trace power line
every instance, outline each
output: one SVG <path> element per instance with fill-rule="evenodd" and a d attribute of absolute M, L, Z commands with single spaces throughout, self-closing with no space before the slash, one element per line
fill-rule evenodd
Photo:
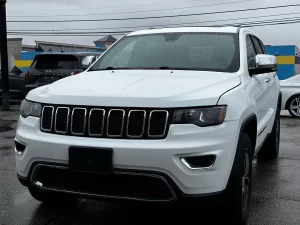
<path fill-rule="evenodd" d="M 109 6 L 98 8 L 87 8 L 67 9 L 63 9 L 45 10 L 25 10 L 27 12 L 43 12 L 56 11 L 54 12 L 61 11 L 74 11 L 91 10 L 99 10 L 111 8 L 115 9 L 118 8 L 128 8 L 145 6 L 149 6 L 160 5 L 158 6 L 164 5 L 175 4 L 179 4 L 193 2 L 199 2 L 199 0 L 190 0 L 186 1 L 186 0 L 183 2 L 182 0 L 180 1 L 176 1 L 157 3 L 147 4 L 133 5 L 113 6 Z M 10 10 L 10 12 L 24 12 L 24 10 L 14 10 Z M 256 0 L 252 0 L 254 1 Z"/>
<path fill-rule="evenodd" d="M 109 28 L 110 29 L 110 30 L 123 29 L 129 29 L 148 28 L 163 27 L 168 26 L 185 25 L 198 24 L 205 23 L 218 22 L 222 22 L 234 20 L 241 20 L 255 18 L 263 18 L 276 16 L 291 15 L 299 15 L 299 12 L 295 13 L 288 13 L 278 14 L 274 14 L 263 16 L 244 17 L 228 19 L 216 20 L 209 20 L 198 22 L 180 23 L 164 24 L 162 25 L 160 24 L 148 26 L 144 25 L 145 26 L 133 26 L 121 27 L 117 27 Z M 55 30 L 51 29 L 47 30 L 9 30 L 11 32 L 36 32 L 34 31 L 41 32 L 48 31 L 53 32 L 70 31 L 87 31 L 94 30 L 92 31 L 99 30 L 107 30 L 108 28 L 83 28 L 84 29 L 67 29 Z M 280 18 L 283 19 L 289 19 L 287 18 Z"/>
<path fill-rule="evenodd" d="M 244 26 L 246 27 L 253 27 L 268 26 L 280 25 L 284 25 L 291 24 L 300 23 L 300 20 L 294 20 L 296 21 L 284 22 L 279 22 L 273 23 L 263 24 L 249 25 Z"/>
<path fill-rule="evenodd" d="M 291 24 L 296 22 L 300 22 L 300 17 L 296 17 L 293 19 L 281 20 L 277 19 L 279 20 L 269 21 L 259 22 L 259 21 L 251 23 L 246 23 L 240 24 L 244 27 L 248 27 L 261 26 L 274 25 L 287 24 Z"/>
<path fill-rule="evenodd" d="M 187 7 L 182 7 L 163 9 L 146 10 L 140 11 L 132 11 L 113 13 L 88 14 L 80 15 L 76 14 L 76 17 L 95 16 L 106 15 L 117 15 L 131 13 L 135 13 L 152 12 L 167 11 L 176 10 L 180 9 L 180 10 L 184 9 L 188 9 L 195 8 L 212 6 L 225 5 L 230 4 L 248 2 L 255 1 L 257 0 L 241 0 L 239 1 L 235 1 L 223 3 L 211 4 L 195 6 Z M 39 18 L 58 17 L 70 17 L 70 16 L 74 17 L 74 15 L 67 15 L 63 14 L 65 15 L 55 15 L 35 16 L 37 15 L 29 16 L 8 16 L 6 17 L 17 18 Z"/>
<path fill-rule="evenodd" d="M 86 34 L 94 34 L 98 33 L 105 34 L 111 34 L 126 33 L 133 32 L 131 31 L 102 31 L 104 32 L 100 31 L 86 32 L 81 32 L 83 31 L 79 32 L 48 32 L 50 31 L 44 32 L 33 32 L 27 31 L 29 32 L 19 31 L 8 31 L 8 33 L 27 33 L 44 34 L 71 34 L 75 33 L 75 34 L 79 33 Z"/>
<path fill-rule="evenodd" d="M 12 33 L 7 35 L 16 36 L 25 36 L 42 37 L 52 37 L 57 36 L 59 35 L 51 34 L 38 34 L 40 35 L 32 34 L 16 34 Z M 68 35 L 60 35 L 60 37 L 104 37 L 108 35 L 99 35 L 93 34 L 89 35 L 79 34 L 72 34 Z M 125 34 L 118 34 L 122 36 Z"/>
<path fill-rule="evenodd" d="M 25 34 L 8 33 L 8 35 L 15 36 L 44 36 L 48 37 L 53 36 L 58 36 L 77 37 L 90 37 L 94 36 L 95 37 L 100 37 L 105 36 L 107 35 L 91 34 L 65 34 L 61 35 L 53 34 L 37 34 L 31 33 L 33 34 L 23 33 Z M 286 21 L 281 21 L 265 23 L 243 24 L 237 24 L 235 25 L 240 25 L 243 27 L 254 27 L 267 26 L 282 25 L 286 25 L 291 24 L 300 23 L 300 19 L 296 20 Z M 125 35 L 125 32 L 124 34 L 120 33 L 118 34 L 121 35 Z M 172 27 L 175 28 L 177 27 Z"/>
<path fill-rule="evenodd" d="M 73 20 L 51 20 L 41 21 L 43 20 L 37 21 L 26 20 L 16 21 L 8 21 L 6 22 L 15 23 L 45 23 L 49 22 L 53 23 L 70 22 L 89 22 L 114 21 L 135 20 L 157 19 L 162 18 L 186 17 L 195 16 L 205 15 L 218 14 L 230 13 L 239 12 L 253 11 L 257 10 L 272 9 L 282 8 L 295 7 L 299 7 L 300 5 L 300 4 L 293 4 L 289 5 L 285 5 L 268 7 L 266 7 L 253 8 L 234 10 L 223 11 L 207 12 L 201 13 L 181 14 L 174 15 L 160 16 L 139 17 L 119 18 L 98 19 Z"/>
<path fill-rule="evenodd" d="M 235 24 L 233 24 L 237 26 L 239 25 L 243 27 L 255 27 L 264 26 L 281 25 L 292 24 L 296 23 L 300 23 L 300 19 L 298 16 L 299 19 L 291 20 L 284 20 L 286 21 L 278 20 L 274 21 L 262 22 L 261 23 L 258 21 L 253 23 Z"/>
<path fill-rule="evenodd" d="M 240 25 L 243 27 L 254 27 L 269 26 L 280 25 L 284 25 L 300 23 L 300 19 L 298 20 L 293 20 L 288 22 L 282 21 L 266 23 L 267 24 L 261 23 L 262 24 L 256 23 L 258 24 L 253 24 L 245 25 L 237 24 L 235 25 Z M 60 36 L 77 37 L 100 37 L 105 36 L 107 35 L 89 34 L 91 35 L 81 34 L 73 34 L 69 35 L 62 35 Z M 57 36 L 59 35 L 51 34 L 44 34 L 46 35 L 38 34 L 40 35 L 32 34 L 24 34 L 20 35 L 20 34 L 9 33 L 8 35 L 15 36 L 44 36 L 48 37 L 53 36 Z M 121 33 L 118 35 L 122 35 Z"/>
<path fill-rule="evenodd" d="M 242 23 L 228 24 L 223 24 L 220 26 L 229 26 L 240 25 L 243 27 L 250 27 L 261 26 L 286 24 L 295 23 L 299 23 L 300 21 L 300 17 L 295 17 L 293 18 L 287 18 L 283 20 L 281 19 L 270 20 L 258 21 L 251 21 Z M 9 35 L 14 35 L 35 36 L 100 36 L 104 34 L 111 33 L 113 33 L 108 31 L 106 32 L 69 32 L 54 34 L 56 33 L 50 33 L 42 32 L 44 33 L 18 32 L 8 32 Z M 118 31 L 120 32 L 115 32 L 115 34 L 122 35 L 133 31 Z M 173 27 L 168 27 L 171 28 Z"/>

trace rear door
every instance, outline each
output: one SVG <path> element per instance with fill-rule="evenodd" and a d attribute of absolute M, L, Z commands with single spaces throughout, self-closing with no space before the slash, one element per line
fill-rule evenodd
<path fill-rule="evenodd" d="M 29 84 L 49 84 L 66 77 L 71 75 L 78 70 L 80 70 L 79 58 L 73 55 L 61 54 L 44 54 L 36 56 L 36 57 L 31 67 L 30 72 Z"/>

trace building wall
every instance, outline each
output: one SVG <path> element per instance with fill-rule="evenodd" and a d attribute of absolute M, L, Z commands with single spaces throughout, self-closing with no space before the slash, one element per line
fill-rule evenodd
<path fill-rule="evenodd" d="M 268 54 L 275 55 L 278 53 L 281 56 L 295 56 L 296 54 L 296 46 L 292 45 L 288 45 L 284 46 L 265 46 L 266 50 L 267 50 Z"/>
<path fill-rule="evenodd" d="M 102 48 L 106 48 L 106 44 L 104 43 L 102 44 L 97 44 L 94 46 Z"/>
<path fill-rule="evenodd" d="M 40 51 L 47 52 L 87 52 L 85 51 L 92 52 L 101 52 L 101 50 L 93 48 L 79 47 L 81 46 L 75 47 L 77 46 L 62 46 L 50 44 L 39 44 Z"/>
<path fill-rule="evenodd" d="M 284 80 L 289 78 L 295 75 L 295 65 L 290 65 L 288 64 L 284 65 L 280 65 L 279 63 L 278 68 L 277 74 L 279 78 L 279 80 Z"/>
<path fill-rule="evenodd" d="M 29 52 L 36 52 L 36 49 L 31 47 L 27 48 L 29 47 L 24 47 L 23 45 L 22 50 L 22 51 L 26 52 L 24 51 Z"/>
<path fill-rule="evenodd" d="M 295 66 L 295 70 L 296 72 L 295 71 L 296 75 L 300 74 L 300 64 L 296 64 Z"/>
<path fill-rule="evenodd" d="M 21 59 L 22 45 L 22 38 L 11 38 L 9 40 L 8 38 L 7 46 L 8 48 L 8 52 L 12 54 L 15 59 L 17 60 Z"/>
<path fill-rule="evenodd" d="M 19 60 L 15 60 L 15 65 L 20 68 L 25 72 L 27 72 L 35 56 L 42 53 L 43 52 L 22 52 L 21 55 L 21 59 Z"/>
<path fill-rule="evenodd" d="M 299 73 L 300 65 L 300 57 L 296 56 L 299 52 L 299 48 L 296 46 L 292 45 L 288 45 L 286 46 L 266 46 L 266 49 L 268 54 L 276 56 L 278 64 L 278 69 L 277 73 L 280 80 L 283 80 L 291 77 Z"/>

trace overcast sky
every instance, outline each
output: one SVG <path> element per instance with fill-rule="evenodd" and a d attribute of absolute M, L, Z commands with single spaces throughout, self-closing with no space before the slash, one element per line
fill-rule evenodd
<path fill-rule="evenodd" d="M 222 11 L 239 9 L 298 4 L 300 0 L 244 0 L 245 2 L 236 3 L 243 0 L 137 0 L 51 0 L 7 0 L 7 20 L 48 20 L 93 19 L 118 18 L 131 17 L 156 16 Z M 96 29 L 93 31 L 101 31 L 99 28 L 103 31 L 112 31 L 112 28 L 124 27 L 147 26 L 208 21 L 234 19 L 229 21 L 202 23 L 204 25 L 220 24 L 250 21 L 269 20 L 298 17 L 300 16 L 295 13 L 300 13 L 300 5 L 296 7 L 262 10 L 221 14 L 184 17 L 120 21 L 86 22 L 58 23 L 8 23 L 8 31 L 15 30 L 52 30 L 59 34 L 59 30 L 72 29 Z M 298 45 L 300 48 L 300 22 L 295 24 L 255 27 L 252 28 L 266 44 L 277 45 Z M 91 37 L 87 36 L 79 37 L 65 37 L 57 35 L 52 37 L 39 36 L 29 37 L 23 36 L 23 44 L 35 44 L 34 40 L 94 45 L 93 41 L 102 37 Z M 272 15 L 287 14 L 280 16 L 273 16 L 261 18 L 252 18 L 255 17 Z M 236 20 L 236 18 L 252 17 L 248 19 Z M 119 28 L 123 31 L 137 29 L 127 29 Z M 102 14 L 100 15 L 91 15 L 83 16 L 87 14 Z M 73 32 L 71 31 L 62 31 L 65 32 Z M 11 37 L 19 37 L 17 36 L 8 36 Z M 167 9 L 162 11 L 157 10 Z"/>

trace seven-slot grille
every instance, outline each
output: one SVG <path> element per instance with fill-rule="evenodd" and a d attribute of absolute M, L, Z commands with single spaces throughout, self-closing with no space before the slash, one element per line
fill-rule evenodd
<path fill-rule="evenodd" d="M 100 108 L 84 107 L 62 106 L 43 106 L 41 121 L 41 130 L 44 132 L 67 135 L 92 137 L 107 138 L 123 138 L 138 139 L 136 138 L 145 139 L 155 139 L 164 138 L 167 134 L 170 117 L 171 119 L 169 110 L 151 109 L 116 109 Z"/>

